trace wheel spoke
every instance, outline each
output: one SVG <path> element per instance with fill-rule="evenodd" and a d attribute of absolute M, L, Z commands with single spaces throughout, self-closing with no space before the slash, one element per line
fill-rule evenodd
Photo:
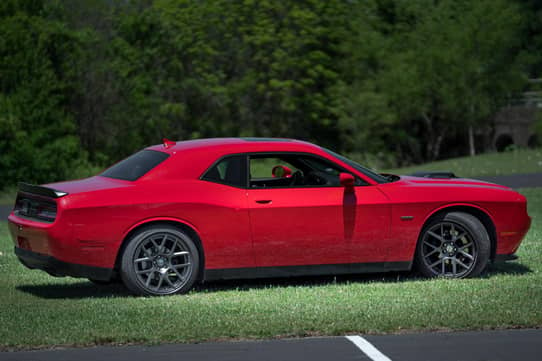
<path fill-rule="evenodd" d="M 175 272 L 177 276 L 180 280 L 184 281 L 184 279 L 177 269 L 174 267 L 172 268 L 174 272 Z"/>
<path fill-rule="evenodd" d="M 459 250 L 464 250 L 464 249 L 469 247 L 474 244 L 472 243 L 474 242 L 471 242 L 467 243 L 467 244 L 460 247 L 459 246 Z"/>
<path fill-rule="evenodd" d="M 432 244 L 427 241 L 424 241 L 424 245 L 425 244 L 429 246 L 434 249 L 438 249 L 441 247 L 437 246 L 436 246 Z"/>
<path fill-rule="evenodd" d="M 162 253 L 163 253 L 163 252 L 165 248 L 167 238 L 167 234 L 165 234 L 161 241 L 160 246 L 159 252 Z"/>
<path fill-rule="evenodd" d="M 160 248 L 158 244 L 157 244 L 153 238 L 150 238 L 151 243 L 154 245 L 156 252 L 157 253 L 161 252 L 160 251 Z"/>
<path fill-rule="evenodd" d="M 471 255 L 462 250 L 459 250 L 460 253 L 464 256 L 471 260 L 474 260 L 474 257 Z"/>
<path fill-rule="evenodd" d="M 466 234 L 466 232 L 462 232 L 464 233 L 461 233 L 452 240 L 452 242 L 455 242 L 459 240 L 465 236 Z"/>
<path fill-rule="evenodd" d="M 438 248 L 436 248 L 430 252 L 423 257 L 428 258 L 434 254 L 440 251 L 440 249 Z"/>
<path fill-rule="evenodd" d="M 173 253 L 173 256 L 176 256 L 187 255 L 190 253 L 186 251 L 180 251 L 182 252 L 177 252 Z"/>
<path fill-rule="evenodd" d="M 166 282 L 172 287 L 175 287 L 175 285 L 171 280 L 168 274 L 165 278 Z"/>
<path fill-rule="evenodd" d="M 139 270 L 135 272 L 138 274 L 146 274 L 152 272 L 154 272 L 154 268 L 148 268 L 150 269 Z"/>
<path fill-rule="evenodd" d="M 454 258 L 452 258 L 452 272 L 455 276 L 457 273 L 457 260 L 454 256 Z"/>
<path fill-rule="evenodd" d="M 458 259 L 457 258 L 457 263 L 464 268 L 467 269 L 470 267 L 466 265 Z"/>
<path fill-rule="evenodd" d="M 143 257 L 141 258 L 136 259 L 135 258 L 134 263 L 137 263 L 146 261 L 150 261 L 152 260 L 148 257 Z"/>
<path fill-rule="evenodd" d="M 163 280 L 164 276 L 164 273 L 160 273 L 158 284 L 156 287 L 157 290 L 159 290 L 161 285 L 162 285 Z"/>
<path fill-rule="evenodd" d="M 150 285 L 151 279 L 152 281 L 152 277 L 154 274 L 154 269 L 148 276 L 146 281 L 145 283 L 148 288 Z"/>
<path fill-rule="evenodd" d="M 172 267 L 173 269 L 177 269 L 182 267 L 183 268 L 190 265 L 190 263 L 183 263 L 185 264 L 181 264 L 173 265 Z"/>
<path fill-rule="evenodd" d="M 443 237 L 438 235 L 435 233 L 431 231 L 428 231 L 428 234 L 437 239 L 441 241 L 442 242 L 444 241 Z"/>
<path fill-rule="evenodd" d="M 438 260 L 432 264 L 428 266 L 431 268 L 435 267 L 437 265 L 442 262 L 443 264 L 443 260 L 441 259 Z"/>

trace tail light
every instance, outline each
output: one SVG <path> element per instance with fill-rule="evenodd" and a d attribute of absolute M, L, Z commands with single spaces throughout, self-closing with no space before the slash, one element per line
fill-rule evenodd
<path fill-rule="evenodd" d="M 32 194 L 28 194 L 20 192 L 17 197 L 14 209 L 14 213 L 18 216 L 35 220 L 52 223 L 56 219 L 57 211 L 57 205 L 54 200 Z"/>

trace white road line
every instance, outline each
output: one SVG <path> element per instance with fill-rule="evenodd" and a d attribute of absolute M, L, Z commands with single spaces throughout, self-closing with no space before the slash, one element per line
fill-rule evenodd
<path fill-rule="evenodd" d="M 392 361 L 382 353 L 369 342 L 361 336 L 346 336 L 346 338 L 354 344 L 373 361 Z"/>

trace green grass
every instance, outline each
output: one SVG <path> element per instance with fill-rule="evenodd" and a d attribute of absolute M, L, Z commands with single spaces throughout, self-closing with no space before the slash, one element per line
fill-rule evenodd
<path fill-rule="evenodd" d="M 383 171 L 394 174 L 410 174 L 417 171 L 452 171 L 457 175 L 463 177 L 486 176 L 495 176 L 500 175 L 542 172 L 542 149 L 520 149 L 508 152 L 483 154 L 471 157 L 464 157 L 428 163 L 417 166 L 395 169 L 391 169 Z"/>
<path fill-rule="evenodd" d="M 463 280 L 421 279 L 409 274 L 308 278 L 214 283 L 200 286 L 188 295 L 157 298 L 130 297 L 122 286 L 99 287 L 80 279 L 53 278 L 40 271 L 30 271 L 19 264 L 14 255 L 5 224 L 0 224 L 0 349 L 34 348 L 73 345 L 183 342 L 234 339 L 251 339 L 316 335 L 340 335 L 356 333 L 381 333 L 444 329 L 486 329 L 542 326 L 542 195 L 542 188 L 522 190 L 529 200 L 529 210 L 534 223 L 519 251 L 519 261 L 492 267 L 484 277 Z"/>

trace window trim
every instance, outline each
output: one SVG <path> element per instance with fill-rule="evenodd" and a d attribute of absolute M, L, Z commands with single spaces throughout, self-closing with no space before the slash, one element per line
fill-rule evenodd
<path fill-rule="evenodd" d="M 200 180 L 209 182 L 228 186 L 240 189 L 248 189 L 248 171 L 246 167 L 249 165 L 248 160 L 247 153 L 243 152 L 241 153 L 237 153 L 227 154 L 222 156 L 215 161 L 207 168 L 205 170 L 198 178 Z M 220 163 L 227 158 L 234 157 L 236 156 L 243 156 L 245 163 L 245 182 L 244 186 L 235 185 L 230 183 L 227 183 L 222 181 L 211 179 L 206 179 L 205 176 L 209 171 Z"/>
<path fill-rule="evenodd" d="M 212 163 L 202 174 L 198 179 L 209 182 L 228 186 L 240 189 L 255 190 L 289 189 L 299 189 L 322 188 L 345 188 L 341 185 L 335 186 L 331 185 L 295 186 L 265 187 L 267 188 L 250 188 L 250 175 L 249 173 L 250 161 L 250 156 L 265 156 L 267 155 L 271 156 L 280 155 L 296 155 L 312 157 L 323 161 L 332 163 L 335 166 L 342 172 L 350 174 L 355 177 L 355 179 L 363 183 L 353 186 L 356 187 L 361 187 L 370 186 L 371 184 L 353 172 L 348 170 L 338 163 L 317 154 L 307 152 L 291 151 L 265 151 L 261 152 L 244 152 L 227 154 L 222 156 Z M 245 183 L 244 187 L 209 179 L 204 179 L 205 176 L 210 170 L 224 159 L 233 156 L 244 156 L 246 164 L 245 173 Z"/>
<path fill-rule="evenodd" d="M 118 180 L 131 182 L 135 182 L 139 180 L 147 175 L 157 167 L 161 165 L 169 159 L 171 158 L 171 154 L 157 150 L 145 148 L 121 160 L 110 166 L 97 175 L 106 178 Z M 157 153 L 164 157 L 163 159 L 138 177 L 134 179 L 129 179 L 109 176 L 104 174 L 121 163 L 134 156 L 144 152 L 153 153 Z"/>

